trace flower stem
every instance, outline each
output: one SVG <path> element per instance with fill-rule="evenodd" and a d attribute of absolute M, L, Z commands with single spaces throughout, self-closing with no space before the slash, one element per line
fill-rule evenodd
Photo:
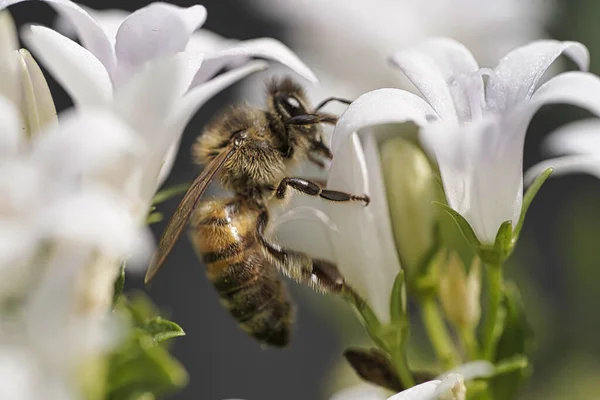
<path fill-rule="evenodd" d="M 487 360 L 493 361 L 495 351 L 495 347 L 498 337 L 498 323 L 499 311 L 501 304 L 503 292 L 503 283 L 502 266 L 499 264 L 488 264 L 487 272 L 488 288 L 488 307 L 482 329 L 482 336 L 483 358 Z"/>
<path fill-rule="evenodd" d="M 450 369 L 455 366 L 457 361 L 454 344 L 451 338 L 446 325 L 443 319 L 435 297 L 431 295 L 427 295 L 422 298 L 421 305 L 421 310 L 423 322 L 428 335 L 437 357 L 445 370 Z"/>
<path fill-rule="evenodd" d="M 414 386 L 415 384 L 412 374 L 408 366 L 404 351 L 397 349 L 394 350 L 391 355 L 394 366 L 402 384 L 407 389 Z"/>
<path fill-rule="evenodd" d="M 478 345 L 473 329 L 470 327 L 462 327 L 458 329 L 461 342 L 465 350 L 469 360 L 477 360 L 479 355 Z"/>

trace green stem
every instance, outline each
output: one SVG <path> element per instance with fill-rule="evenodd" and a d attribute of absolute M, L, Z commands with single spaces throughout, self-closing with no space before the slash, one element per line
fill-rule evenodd
<path fill-rule="evenodd" d="M 503 292 L 503 285 L 502 266 L 499 264 L 488 264 L 487 272 L 488 290 L 488 306 L 485 319 L 483 323 L 482 332 L 482 336 L 483 358 L 487 360 L 493 361 L 496 343 L 498 338 L 497 335 L 499 311 L 501 304 Z"/>
<path fill-rule="evenodd" d="M 404 351 L 402 350 L 394 349 L 391 355 L 394 366 L 403 386 L 407 389 L 414 386 L 415 384 L 412 374 L 408 366 Z"/>
<path fill-rule="evenodd" d="M 465 350 L 469 360 L 477 360 L 479 356 L 479 352 L 478 345 L 473 329 L 470 327 L 462 327 L 458 329 L 461 342 Z"/>
<path fill-rule="evenodd" d="M 424 325 L 437 357 L 445 370 L 450 369 L 455 366 L 457 361 L 454 344 L 449 333 L 446 325 L 443 319 L 437 302 L 435 297 L 431 295 L 427 295 L 422 298 L 421 305 L 421 312 Z"/>

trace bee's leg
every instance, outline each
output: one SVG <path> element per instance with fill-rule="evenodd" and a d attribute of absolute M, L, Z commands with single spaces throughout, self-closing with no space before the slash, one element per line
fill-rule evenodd
<path fill-rule="evenodd" d="M 268 258 L 281 272 L 300 283 L 306 284 L 318 291 L 322 292 L 342 294 L 348 295 L 355 299 L 359 298 L 355 291 L 346 284 L 343 277 L 335 265 L 328 261 L 312 258 L 304 253 L 283 248 L 279 245 L 266 237 L 265 233 L 268 222 L 269 215 L 267 210 L 263 210 L 258 218 L 257 225 L 257 237 L 263 248 Z"/>
<path fill-rule="evenodd" d="M 340 98 L 334 97 L 330 97 L 325 99 L 320 103 L 319 103 L 315 109 L 315 111 L 318 111 L 330 102 L 335 101 L 348 105 L 350 105 L 353 101 L 344 99 Z"/>
<path fill-rule="evenodd" d="M 290 187 L 308 195 L 315 196 L 320 196 L 320 197 L 331 201 L 340 202 L 347 202 L 360 201 L 368 205 L 370 201 L 369 197 L 365 194 L 361 195 L 356 195 L 340 191 L 326 189 L 322 189 L 317 183 L 301 178 L 293 177 L 287 177 L 283 179 L 275 190 L 275 197 L 279 199 L 284 199 L 287 193 L 287 188 Z"/>

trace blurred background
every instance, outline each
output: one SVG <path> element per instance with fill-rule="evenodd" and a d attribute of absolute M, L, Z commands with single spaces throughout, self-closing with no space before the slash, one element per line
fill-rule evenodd
<path fill-rule="evenodd" d="M 548 37 L 583 42 L 592 53 L 592 71 L 599 73 L 600 37 L 600 2 L 593 0 L 536 1 L 532 0 L 423 0 L 419 1 L 303 0 L 206 0 L 201 3 L 208 8 L 208 20 L 204 27 L 226 37 L 241 39 L 269 36 L 276 38 L 293 48 L 318 75 L 324 85 L 310 91 L 315 100 L 331 95 L 353 98 L 366 91 L 388 86 L 411 89 L 401 74 L 386 65 L 385 57 L 395 50 L 426 36 L 445 35 L 457 38 L 469 46 L 483 66 L 492 66 L 506 50 L 533 39 Z M 165 314 L 184 328 L 188 335 L 177 340 L 172 353 L 186 366 L 190 376 L 190 385 L 172 399 L 212 399 L 241 398 L 252 400 L 326 398 L 336 382 L 344 346 L 364 340 L 361 331 L 344 305 L 332 299 L 323 298 L 295 285 L 289 285 L 298 306 L 297 321 L 291 346 L 283 350 L 262 349 L 239 329 L 232 318 L 220 306 L 215 292 L 186 239 L 176 245 L 161 276 L 145 289 L 140 275 L 129 277 L 127 291 L 144 290 L 164 310 Z M 517 251 L 507 267 L 507 275 L 518 282 L 536 338 L 533 378 L 522 398 L 565 399 L 596 399 L 600 390 L 600 339 L 600 290 L 600 182 L 591 177 L 579 175 L 548 180 L 532 206 Z M 166 186 L 193 179 L 199 169 L 190 163 L 189 150 L 191 144 L 206 122 L 225 105 L 242 99 L 262 100 L 261 76 L 241 83 L 213 98 L 199 113 L 187 128 L 176 164 Z M 547 133 L 565 122 L 586 116 L 582 111 L 567 106 L 553 106 L 542 109 L 531 124 L 526 143 L 525 168 L 542 159 L 541 142 Z M 51 26 L 55 16 L 48 6 L 31 2 L 14 6 L 12 12 L 19 25 L 30 20 Z M 131 10 L 147 5 L 147 1 L 88 0 L 80 2 L 95 9 L 120 8 Z M 50 79 L 57 107 L 60 111 L 72 105 L 68 96 Z M 160 206 L 169 217 L 177 206 L 177 199 Z M 179 0 L 171 3 L 190 7 L 195 2 Z M 166 223 L 154 225 L 155 235 L 159 235 Z M 562 67 L 571 68 L 569 62 L 562 62 Z"/>

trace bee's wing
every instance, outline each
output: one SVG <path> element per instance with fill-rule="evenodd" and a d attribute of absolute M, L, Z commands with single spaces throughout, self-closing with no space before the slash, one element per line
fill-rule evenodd
<path fill-rule="evenodd" d="M 231 144 L 226 148 L 210 162 L 192 183 L 169 222 L 161 237 L 158 245 L 145 276 L 145 283 L 148 283 L 155 275 L 160 268 L 176 242 L 179 238 L 199 200 L 215 175 L 236 150 L 237 146 Z"/>

